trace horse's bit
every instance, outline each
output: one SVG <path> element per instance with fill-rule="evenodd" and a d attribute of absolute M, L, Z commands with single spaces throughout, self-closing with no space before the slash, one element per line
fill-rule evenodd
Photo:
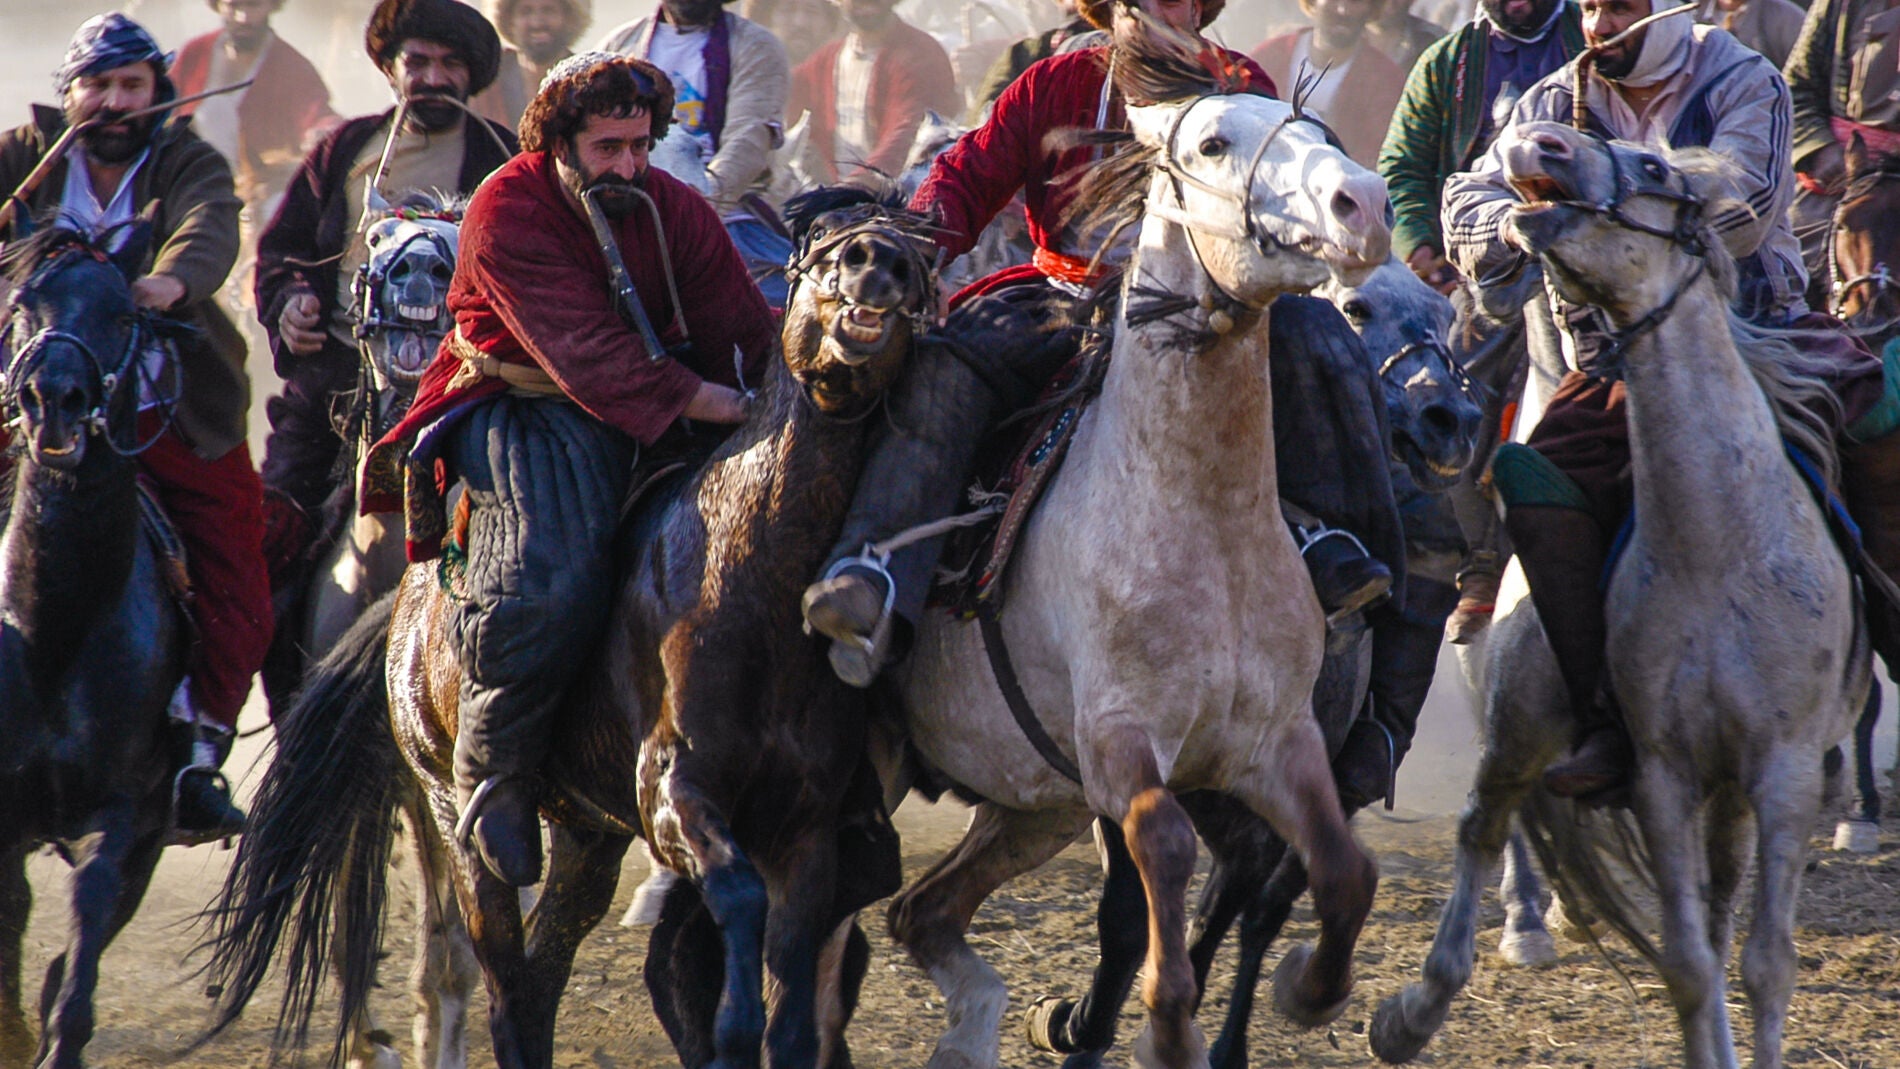
<path fill-rule="evenodd" d="M 115 393 L 129 379 L 144 385 L 143 375 L 133 366 L 147 349 L 142 340 L 157 344 L 169 362 L 175 360 L 175 351 L 148 326 L 144 315 L 134 316 L 124 349 L 109 370 L 85 338 L 47 326 L 33 335 L 9 360 L 0 387 L 0 405 L 15 415 L 9 425 L 20 418 L 20 392 L 27 377 L 43 363 L 53 345 L 62 345 L 77 351 L 86 359 L 100 402 L 82 418 L 90 433 L 103 438 L 109 448 L 121 456 L 134 457 L 150 449 L 170 427 L 178 397 L 161 397 L 158 405 L 163 415 L 159 427 L 150 437 L 122 449 L 112 433 L 108 411 Z M 9 304 L 6 329 L 0 332 L 0 353 L 4 353 L 11 338 L 20 298 L 31 291 L 30 283 L 17 291 Z M 60 257 L 37 273 L 48 273 L 76 252 Z"/>

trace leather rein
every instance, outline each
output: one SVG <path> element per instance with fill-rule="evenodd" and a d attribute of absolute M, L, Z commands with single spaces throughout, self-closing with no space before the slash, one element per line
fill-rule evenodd
<path fill-rule="evenodd" d="M 1886 262 L 1877 260 L 1870 269 L 1851 277 L 1843 277 L 1838 255 L 1838 241 L 1845 209 L 1851 204 L 1867 196 L 1878 186 L 1900 179 L 1900 174 L 1882 170 L 1856 179 L 1847 186 L 1831 217 L 1826 241 L 1829 278 L 1828 313 L 1841 321 L 1854 333 L 1864 338 L 1881 334 L 1900 324 L 1900 313 L 1880 321 L 1869 321 L 1864 313 L 1873 309 L 1884 295 L 1900 291 L 1900 279 Z M 1855 291 L 1871 287 L 1862 315 L 1850 322 L 1844 314 L 1847 300 Z"/>

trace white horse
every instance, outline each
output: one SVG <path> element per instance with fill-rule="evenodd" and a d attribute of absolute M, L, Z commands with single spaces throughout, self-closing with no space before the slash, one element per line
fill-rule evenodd
<path fill-rule="evenodd" d="M 1792 927 L 1805 846 L 1820 807 L 1822 755 L 1850 729 L 1869 687 L 1870 659 L 1848 572 L 1813 495 L 1784 450 L 1784 435 L 1829 462 L 1832 443 L 1797 412 L 1826 390 L 1790 340 L 1751 329 L 1728 311 L 1734 264 L 1706 223 L 1721 212 L 1719 162 L 1704 153 L 1656 154 L 1538 123 L 1507 153 L 1507 175 L 1528 200 L 1507 222 L 1568 298 L 1602 307 L 1624 336 L 1636 522 L 1607 591 L 1607 669 L 1639 756 L 1632 805 L 1661 903 L 1662 946 L 1655 948 L 1616 891 L 1592 837 L 1558 845 L 1567 873 L 1602 915 L 1659 966 L 1682 1025 L 1687 1067 L 1723 1069 L 1737 1065 L 1726 1005 L 1724 968 L 1732 940 L 1734 900 L 1753 846 L 1756 873 L 1753 921 L 1742 956 L 1742 976 L 1754 1015 L 1754 1065 L 1776 1069 L 1795 969 Z M 1497 861 L 1511 818 L 1570 737 L 1567 697 L 1529 600 L 1493 626 L 1487 687 L 1488 741 L 1458 840 L 1454 886 L 1421 980 L 1379 1008 L 1369 1035 L 1375 1054 L 1394 1063 L 1415 1056 L 1442 1022 L 1472 969 L 1475 910 L 1485 871 Z"/>
<path fill-rule="evenodd" d="M 980 809 L 961 845 L 892 904 L 891 931 L 943 991 L 950 1027 L 937 1044 L 931 1068 L 996 1066 L 1005 985 L 962 938 L 976 908 L 1003 881 L 1040 865 L 1101 815 L 1121 827 L 1151 903 L 1144 998 L 1152 1017 L 1137 1056 L 1173 1066 L 1205 1065 L 1206 1053 L 1191 1018 L 1197 990 L 1184 943 L 1185 893 L 1196 850 L 1191 825 L 1172 792 L 1205 787 L 1228 792 L 1271 823 L 1306 859 L 1322 924 L 1318 954 L 1296 947 L 1275 977 L 1278 1005 L 1301 1023 L 1320 1024 L 1341 1011 L 1352 987 L 1350 951 L 1370 905 L 1377 872 L 1344 823 L 1310 701 L 1325 633 L 1321 612 L 1279 509 L 1266 366 L 1269 305 L 1280 294 L 1308 290 L 1336 273 L 1358 283 L 1390 254 L 1384 182 L 1350 161 L 1285 103 L 1251 95 L 1216 95 L 1201 83 L 1130 95 L 1177 102 L 1130 108 L 1132 149 L 1096 173 L 1141 219 L 1105 383 L 1017 549 L 1002 628 L 1029 701 L 1082 782 L 1059 774 L 1023 736 L 992 678 L 977 628 L 934 615 L 923 624 L 901 681 L 913 746 L 927 766 L 995 804 Z"/>

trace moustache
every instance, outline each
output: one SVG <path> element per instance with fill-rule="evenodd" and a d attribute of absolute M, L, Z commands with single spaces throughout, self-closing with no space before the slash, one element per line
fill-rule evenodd
<path fill-rule="evenodd" d="M 582 197 L 592 197 L 598 202 L 603 213 L 615 220 L 624 219 L 633 209 L 636 191 L 641 183 L 627 180 L 611 175 L 604 175 L 587 183 L 582 190 Z"/>

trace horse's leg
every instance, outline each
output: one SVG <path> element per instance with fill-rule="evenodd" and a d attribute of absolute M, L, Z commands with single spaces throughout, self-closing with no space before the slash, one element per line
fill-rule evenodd
<path fill-rule="evenodd" d="M 527 973 L 523 926 L 517 889 L 494 876 L 474 854 L 455 849 L 452 859 L 457 897 L 475 955 L 481 965 L 488 997 L 488 1014 L 493 1052 L 498 1069 L 541 1069 L 551 1062 L 551 1052 L 532 1048 L 526 1041 L 532 1030 L 524 1030 L 521 1019 Z M 439 806 L 435 816 L 437 832 L 446 842 L 453 836 L 453 824 L 443 825 L 444 814 Z"/>
<path fill-rule="evenodd" d="M 1307 874 L 1298 853 L 1286 850 L 1283 843 L 1277 853 L 1267 855 L 1278 862 L 1242 915 L 1235 982 L 1225 1022 L 1209 1056 L 1213 1069 L 1247 1069 L 1247 1034 L 1252 1014 L 1254 997 L 1265 955 L 1283 927 L 1299 897 L 1307 890 Z"/>
<path fill-rule="evenodd" d="M 405 806 L 405 818 L 412 830 L 417 868 L 417 950 L 408 981 L 415 1010 L 412 1027 L 416 1063 L 423 1069 L 464 1069 L 467 1063 L 467 1011 L 475 986 L 481 979 L 481 969 L 456 893 L 454 863 L 438 828 L 418 800 Z"/>
<path fill-rule="evenodd" d="M 1706 807 L 1705 826 L 1709 880 L 1707 892 L 1710 948 L 1725 969 L 1732 949 L 1735 915 L 1735 899 L 1747 866 L 1750 847 L 1745 834 L 1752 826 L 1752 818 L 1745 796 L 1738 790 L 1724 789 L 1712 797 Z"/>
<path fill-rule="evenodd" d="M 1258 766 L 1230 785 L 1230 792 L 1267 821 L 1279 835 L 1300 852 L 1306 867 L 1321 931 L 1317 952 L 1299 944 L 1289 949 L 1275 973 L 1275 1002 L 1280 1011 L 1302 1027 L 1317 1027 L 1339 1016 L 1353 987 L 1351 956 L 1360 930 L 1370 909 L 1377 882 L 1377 868 L 1355 842 L 1341 810 L 1323 739 L 1315 722 L 1307 717 L 1287 726 L 1279 745 L 1281 759 L 1271 767 Z"/>
<path fill-rule="evenodd" d="M 1703 894 L 1710 881 L 1707 841 L 1699 814 L 1702 799 L 1663 759 L 1651 760 L 1638 772 L 1634 809 L 1644 835 L 1657 878 L 1662 924 L 1662 950 L 1660 968 L 1683 1033 L 1685 1069 L 1734 1069 L 1736 1062 L 1725 1008 L 1723 964 L 1711 946 L 1708 904 Z"/>
<path fill-rule="evenodd" d="M 93 997 L 97 985 L 99 960 L 108 945 L 134 914 L 145 893 L 164 842 L 157 832 L 136 840 L 132 806 L 126 804 L 101 814 L 94 824 L 95 832 L 78 847 L 72 881 L 72 916 L 67 949 L 48 967 L 47 988 L 42 995 L 43 1023 L 39 1069 L 83 1069 L 82 1052 L 94 1033 Z"/>
<path fill-rule="evenodd" d="M 822 947 L 836 929 L 837 848 L 835 830 L 826 822 L 804 833 L 784 851 L 784 861 L 768 882 L 768 909 L 763 948 L 765 965 L 777 991 L 765 1034 L 767 1062 L 776 1069 L 817 1065 L 820 1044 L 816 1017 L 819 957 Z"/>
<path fill-rule="evenodd" d="M 569 978 L 578 945 L 609 911 L 617 884 L 621 861 L 632 840 L 629 836 L 577 830 L 550 821 L 551 847 L 546 878 L 535 908 L 527 919 L 525 947 L 527 969 L 525 990 L 532 1001 L 523 1006 L 522 1019 L 537 1030 L 532 1038 L 537 1049 L 553 1049 L 555 1021 L 561 996 Z"/>
<path fill-rule="evenodd" d="M 11 1066 L 27 1064 L 35 1049 L 33 1030 L 25 1015 L 22 979 L 22 946 L 32 907 L 32 890 L 24 867 L 32 848 L 20 843 L 0 856 L 0 1064 Z"/>
<path fill-rule="evenodd" d="M 936 1044 L 927 1069 L 985 1069 L 998 1065 L 1000 1024 L 1007 1005 L 1007 990 L 997 973 L 971 949 L 963 937 L 977 909 L 999 885 L 1046 862 L 1075 839 L 1093 818 L 1087 810 L 1016 811 L 986 803 L 976 806 L 962 841 L 909 888 L 895 898 L 888 913 L 890 934 L 931 978 L 944 997 L 949 1026 Z"/>
<path fill-rule="evenodd" d="M 1207 1055 L 1192 1020 L 1199 993 L 1185 946 L 1186 890 L 1195 865 L 1196 842 L 1191 818 L 1165 785 L 1150 735 L 1137 725 L 1116 725 L 1102 732 L 1083 749 L 1083 767 L 1091 806 L 1099 813 L 1119 821 L 1148 902 L 1148 949 L 1141 994 L 1149 1012 L 1149 1031 L 1136 1049 L 1137 1063 L 1145 1062 L 1149 1044 L 1154 1061 L 1170 1066 L 1205 1065 Z M 1338 808 L 1316 726 L 1309 732 L 1337 819 Z"/>
<path fill-rule="evenodd" d="M 1743 950 L 1741 973 L 1754 1017 L 1754 1069 L 1781 1069 L 1783 1034 L 1797 969 L 1794 935 L 1795 913 L 1806 848 L 1820 807 L 1818 772 L 1812 753 L 1787 754 L 1757 777 L 1751 795 L 1757 819 L 1756 883 L 1753 921 Z"/>
<path fill-rule="evenodd" d="M 845 1035 L 846 1029 L 857 1007 L 860 989 L 869 966 L 870 950 L 867 940 L 854 914 L 840 922 L 822 949 L 818 964 L 819 986 L 817 1004 L 819 1039 L 818 1066 L 822 1069 L 851 1069 L 853 1065 Z"/>
<path fill-rule="evenodd" d="M 651 930 L 643 973 L 654 1011 L 685 1069 L 698 1069 L 712 1061 L 714 1025 L 724 978 L 718 930 L 704 904 L 697 886 L 690 880 L 675 880 L 667 892 Z"/>
<path fill-rule="evenodd" d="M 1513 831 L 1510 836 L 1498 892 L 1505 906 L 1505 929 L 1500 941 L 1499 954 L 1508 962 L 1522 966 L 1542 966 L 1554 962 L 1557 956 L 1552 938 L 1545 924 L 1540 903 L 1541 889 L 1535 872 L 1527 843 L 1522 833 Z"/>
<path fill-rule="evenodd" d="M 1092 977 L 1090 989 L 1079 1001 L 1042 996 L 1030 1008 L 1024 1018 L 1029 1041 L 1035 1047 L 1046 1052 L 1076 1055 L 1064 1061 L 1065 1069 L 1080 1069 L 1100 1063 L 1100 1054 L 1113 1044 L 1116 1024 L 1147 948 L 1148 907 L 1141 880 L 1122 833 L 1114 823 L 1099 818 L 1093 823 L 1103 855 L 1105 878 L 1096 918 L 1100 959 Z M 1221 879 L 1219 869 L 1209 877 L 1210 885 Z"/>
<path fill-rule="evenodd" d="M 1855 726 L 1853 740 L 1855 783 L 1855 799 L 1847 818 L 1837 825 L 1834 844 L 1835 849 L 1856 853 L 1871 853 L 1878 850 L 1878 822 L 1881 814 L 1877 779 L 1874 763 L 1874 738 L 1883 694 L 1877 680 L 1872 685 L 1862 712 Z"/>

